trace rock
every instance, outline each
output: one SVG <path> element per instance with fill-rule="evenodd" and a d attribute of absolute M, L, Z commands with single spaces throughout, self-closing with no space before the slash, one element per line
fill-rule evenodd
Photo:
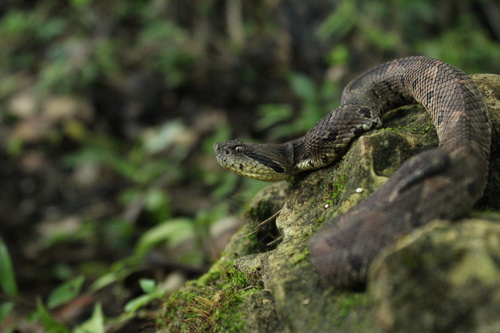
<path fill-rule="evenodd" d="M 378 257 L 377 261 L 372 265 L 370 289 L 377 311 L 377 317 L 385 332 L 500 332 L 500 215 L 494 219 L 476 219 L 464 220 L 456 224 L 444 221 L 437 221 L 413 233 L 399 242 L 393 249 Z"/>
<path fill-rule="evenodd" d="M 397 282 L 384 277 L 382 267 L 391 267 L 391 274 L 396 275 L 398 267 L 377 259 L 380 271 L 375 270 L 368 283 L 369 292 L 340 291 L 323 285 L 310 262 L 308 250 L 309 240 L 323 222 L 331 220 L 357 204 L 381 185 L 408 157 L 437 145 L 437 139 L 430 117 L 419 107 L 405 107 L 403 112 L 396 110 L 385 115 L 383 129 L 370 132 L 354 141 L 339 163 L 320 170 L 299 175 L 292 182 L 274 184 L 266 188 L 254 199 L 245 215 L 245 225 L 234 236 L 219 260 L 206 275 L 190 284 L 167 301 L 159 329 L 165 332 L 182 332 L 191 329 L 183 323 L 195 322 L 205 330 L 225 332 L 399 332 L 400 309 L 418 309 L 419 303 L 402 305 L 398 303 L 397 290 L 390 288 Z M 500 95 L 500 76 L 494 75 L 475 76 L 484 95 L 493 125 L 493 144 L 489 182 L 484 198 L 475 207 L 480 210 L 500 210 L 498 197 L 500 166 L 500 111 L 498 99 Z M 456 310 L 467 309 L 470 318 L 486 320 L 498 304 L 498 294 L 487 295 L 489 301 L 476 307 L 479 295 L 464 292 L 460 301 L 471 303 L 469 308 L 457 306 Z M 435 285 L 422 283 L 412 292 L 425 300 L 425 295 L 448 290 L 452 301 L 455 294 L 451 288 L 435 290 Z M 488 220 L 485 213 L 477 212 L 478 223 L 495 224 Z M 452 269 L 454 259 L 449 257 L 445 268 L 459 273 L 463 266 Z M 443 323 L 457 317 L 451 312 L 444 312 Z M 464 275 L 461 288 L 465 288 L 474 277 Z M 481 230 L 470 234 L 478 237 L 487 233 L 484 225 Z M 492 266 L 484 273 L 478 273 L 479 277 L 489 276 Z M 195 295 L 203 295 L 203 306 L 196 300 Z M 451 229 L 467 223 L 448 224 Z M 392 258 L 387 248 L 383 258 Z M 403 265 L 401 275 L 408 275 Z M 413 302 L 411 298 L 406 298 L 405 302 Z M 208 310 L 206 304 L 213 304 Z M 414 256 L 420 255 L 415 249 Z M 476 242 L 471 235 L 470 241 Z M 423 272 L 431 274 L 431 270 Z"/>

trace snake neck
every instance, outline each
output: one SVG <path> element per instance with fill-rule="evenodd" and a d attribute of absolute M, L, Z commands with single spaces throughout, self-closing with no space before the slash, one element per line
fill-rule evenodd
<path fill-rule="evenodd" d="M 286 143 L 290 148 L 293 152 L 292 156 L 293 158 L 291 162 L 293 166 L 292 174 L 296 174 L 308 170 L 316 169 L 319 167 L 313 162 L 314 152 L 308 150 L 307 139 L 306 135 L 299 138 Z"/>

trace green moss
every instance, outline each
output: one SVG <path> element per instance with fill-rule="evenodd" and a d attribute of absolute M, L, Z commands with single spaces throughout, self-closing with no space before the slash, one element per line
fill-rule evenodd
<path fill-rule="evenodd" d="M 403 125 L 391 127 L 385 127 L 375 130 L 378 132 L 384 132 L 407 133 L 418 134 L 422 135 L 433 132 L 434 128 L 432 124 L 426 123 L 418 123 L 414 125 Z"/>
<path fill-rule="evenodd" d="M 332 183 L 332 192 L 330 196 L 332 200 L 326 203 L 331 205 L 338 203 L 338 202 L 340 195 L 344 189 L 347 181 L 347 177 L 346 175 L 342 175 L 338 177 L 337 177 L 335 182 Z"/>
<path fill-rule="evenodd" d="M 240 288 L 242 289 L 247 287 L 248 285 L 248 281 L 245 275 L 241 272 L 234 268 L 231 268 L 228 272 L 228 277 L 230 277 L 231 286 L 234 287 Z"/>
<path fill-rule="evenodd" d="M 319 226 L 320 226 L 324 223 L 325 219 L 325 216 L 324 215 L 320 215 L 316 217 L 315 217 L 313 221 L 314 221 L 314 225 Z M 313 229 L 312 232 L 314 231 Z"/>
<path fill-rule="evenodd" d="M 336 300 L 336 313 L 340 318 L 344 318 L 356 308 L 360 306 L 364 306 L 368 304 L 368 299 L 365 293 L 355 293 L 347 292 L 340 295 Z"/>
<path fill-rule="evenodd" d="M 337 295 L 335 299 L 335 311 L 333 311 L 334 321 L 336 327 L 339 332 L 378 332 L 373 325 L 374 319 L 374 312 L 372 311 L 368 296 L 364 293 L 344 292 Z"/>
<path fill-rule="evenodd" d="M 376 130 L 377 131 L 387 131 L 401 133 L 408 133 L 420 135 L 426 134 L 435 131 L 434 126 L 430 117 L 423 107 L 413 105 L 415 106 L 404 106 L 393 110 L 383 115 L 383 119 L 384 127 Z"/>
<path fill-rule="evenodd" d="M 243 302 L 245 295 L 252 291 L 255 287 L 249 288 L 248 280 L 243 273 L 229 266 L 219 269 L 215 268 L 197 280 L 189 283 L 182 289 L 170 296 L 165 302 L 163 315 L 160 319 L 158 325 L 159 329 L 168 332 L 241 332 L 246 324 L 239 305 Z"/>
<path fill-rule="evenodd" d="M 267 201 L 263 200 L 265 201 L 260 201 L 256 206 L 248 208 L 245 213 L 245 217 L 254 220 L 258 221 L 264 219 L 269 213 L 272 209 L 272 205 Z"/>
<path fill-rule="evenodd" d="M 299 251 L 290 259 L 290 263 L 291 265 L 295 265 L 308 258 L 309 254 L 309 250 L 308 248 L 305 250 Z"/>
<path fill-rule="evenodd" d="M 486 209 L 482 210 L 476 209 L 474 209 L 469 212 L 470 217 L 473 218 L 480 218 L 497 220 L 500 219 L 500 210 L 492 209 Z"/>

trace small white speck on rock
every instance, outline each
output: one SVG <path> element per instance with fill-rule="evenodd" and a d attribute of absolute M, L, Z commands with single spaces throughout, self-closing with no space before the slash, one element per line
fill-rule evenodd
<path fill-rule="evenodd" d="M 363 188 L 358 188 L 354 191 L 356 191 L 356 193 L 362 193 L 363 192 Z"/>

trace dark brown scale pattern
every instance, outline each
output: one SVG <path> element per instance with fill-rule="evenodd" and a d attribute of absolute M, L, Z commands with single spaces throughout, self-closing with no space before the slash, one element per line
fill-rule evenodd
<path fill-rule="evenodd" d="M 381 112 L 400 105 L 417 101 L 428 110 L 436 127 L 440 142 L 439 147 L 415 156 L 404 163 L 384 185 L 360 204 L 335 220 L 326 224 L 311 240 L 311 258 L 316 269 L 325 280 L 338 287 L 354 287 L 364 284 L 369 265 L 382 248 L 394 243 L 399 237 L 436 218 L 455 219 L 465 214 L 482 195 L 486 182 L 491 134 L 486 108 L 477 87 L 464 72 L 439 60 L 425 57 L 408 57 L 378 66 L 361 75 L 346 87 L 342 100 L 342 105 L 353 103 L 366 105 Z M 376 94 L 365 93 L 376 90 Z"/>
<path fill-rule="evenodd" d="M 486 184 L 491 136 L 490 125 L 485 105 L 480 93 L 473 81 L 461 70 L 437 59 L 417 56 L 398 59 L 382 64 L 363 73 L 345 87 L 341 100 L 341 105 L 322 119 L 302 137 L 281 145 L 255 144 L 246 144 L 236 141 L 214 144 L 217 158 L 221 165 L 239 174 L 269 181 L 283 180 L 303 170 L 320 168 L 333 162 L 347 145 L 349 140 L 365 131 L 380 126 L 381 113 L 400 106 L 417 102 L 423 105 L 430 114 L 439 137 L 439 147 L 419 154 L 406 161 L 382 187 L 357 206 L 333 221 L 328 222 L 311 240 L 310 247 L 313 265 L 324 280 L 338 287 L 354 287 L 364 284 L 369 265 L 382 248 L 392 244 L 401 236 L 434 219 L 455 219 L 465 214 L 482 195 Z M 275 176 L 272 169 L 258 162 L 259 158 L 276 169 L 278 164 L 284 171 Z M 237 171 L 235 165 L 243 168 Z"/>

